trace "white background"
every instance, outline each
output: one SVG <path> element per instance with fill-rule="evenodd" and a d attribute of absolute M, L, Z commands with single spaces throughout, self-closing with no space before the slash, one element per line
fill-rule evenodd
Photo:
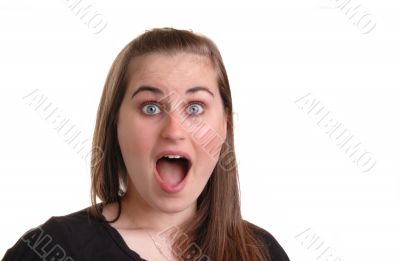
<path fill-rule="evenodd" d="M 73 1 L 59 0 L 53 1 L 3 0 L 0 4 L 0 111 L 1 115 L 0 142 L 1 181 L 0 186 L 0 257 L 27 230 L 44 222 L 51 216 L 64 215 L 89 206 L 89 165 L 63 140 L 42 115 L 26 102 L 25 96 L 37 89 L 89 140 L 92 136 L 97 108 L 106 75 L 115 56 L 128 42 L 146 29 L 169 26 L 203 33 L 215 41 L 221 50 L 230 79 L 236 116 L 235 136 L 241 186 L 243 217 L 271 232 L 284 248 L 292 260 L 400 260 L 399 244 L 400 220 L 400 112 L 399 71 L 400 59 L 399 40 L 400 26 L 398 1 L 352 1 L 349 5 L 361 4 L 360 10 L 366 10 L 377 26 L 367 35 L 332 0 L 280 1 L 172 1 L 117 1 L 93 0 L 89 2 L 102 16 L 107 27 L 97 34 L 69 6 Z M 362 143 L 363 148 L 375 156 L 376 165 L 370 172 L 363 172 L 325 132 L 295 101 L 309 93 L 317 100 Z M 324 245 L 318 250 L 307 243 L 313 235 Z M 332 257 L 317 255 L 328 247 Z"/>

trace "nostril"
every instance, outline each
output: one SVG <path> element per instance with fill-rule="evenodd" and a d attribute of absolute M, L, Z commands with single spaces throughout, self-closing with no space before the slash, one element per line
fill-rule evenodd
<path fill-rule="evenodd" d="M 176 139 L 180 139 L 184 138 L 185 132 L 181 123 L 177 119 L 170 117 L 167 118 L 166 121 L 162 131 L 162 137 L 165 138 Z"/>

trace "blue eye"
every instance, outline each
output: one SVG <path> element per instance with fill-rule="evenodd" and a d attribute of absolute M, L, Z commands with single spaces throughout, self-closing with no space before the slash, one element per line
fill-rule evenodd
<path fill-rule="evenodd" d="M 156 103 L 158 102 L 147 102 L 143 105 L 142 106 L 142 112 L 150 116 L 158 114 L 161 112 L 161 107 Z M 202 103 L 198 102 L 193 102 L 187 107 L 186 112 L 187 113 L 190 115 L 195 116 L 202 114 L 204 110 L 204 106 Z"/>
<path fill-rule="evenodd" d="M 146 114 L 152 115 L 157 114 L 161 111 L 158 105 L 151 103 L 152 104 L 147 104 L 142 107 L 142 112 L 144 112 Z"/>
<path fill-rule="evenodd" d="M 198 103 L 194 103 L 190 105 L 189 105 L 187 109 L 187 113 L 191 114 L 189 115 L 195 114 L 193 115 L 198 115 L 202 113 L 203 112 L 203 108 L 202 104 Z"/>

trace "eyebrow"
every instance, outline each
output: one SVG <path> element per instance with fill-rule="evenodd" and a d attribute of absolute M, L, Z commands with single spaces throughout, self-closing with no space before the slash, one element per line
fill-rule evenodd
<path fill-rule="evenodd" d="M 131 98 L 133 99 L 138 93 L 147 91 L 152 93 L 156 95 L 162 95 L 164 94 L 162 90 L 158 88 L 153 86 L 152 86 L 145 85 L 141 86 L 133 93 Z M 201 86 L 196 86 L 191 88 L 190 88 L 184 93 L 188 94 L 192 94 L 200 91 L 204 91 L 211 95 L 213 98 L 214 96 L 214 95 L 207 87 Z"/>

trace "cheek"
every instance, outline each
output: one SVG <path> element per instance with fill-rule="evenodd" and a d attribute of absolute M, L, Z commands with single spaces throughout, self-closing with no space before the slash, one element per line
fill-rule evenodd
<path fill-rule="evenodd" d="M 210 174 L 214 168 L 219 156 L 221 148 L 225 140 L 226 136 L 226 126 L 224 122 L 223 117 L 218 117 L 218 113 L 216 117 L 210 117 L 206 120 L 201 125 L 196 131 L 194 136 L 195 142 L 196 151 L 198 156 L 198 167 L 202 168 Z"/>
<path fill-rule="evenodd" d="M 128 117 L 122 118 L 121 116 L 118 126 L 118 140 L 122 151 L 123 157 L 131 162 L 135 162 L 136 160 L 141 158 L 148 157 L 148 154 L 155 139 L 154 126 L 147 126 L 145 122 L 139 120 L 134 117 Z"/>

